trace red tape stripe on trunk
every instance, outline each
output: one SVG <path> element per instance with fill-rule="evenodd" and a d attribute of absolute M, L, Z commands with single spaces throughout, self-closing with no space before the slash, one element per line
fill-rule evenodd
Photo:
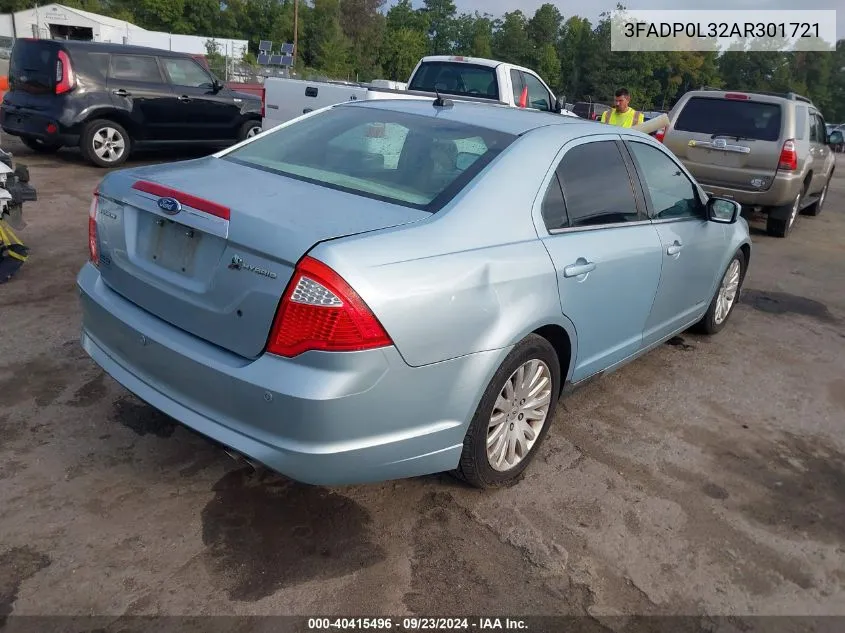
<path fill-rule="evenodd" d="M 147 181 L 137 181 L 133 184 L 132 188 L 137 190 L 162 197 L 170 197 L 176 199 L 182 204 L 192 208 L 226 220 L 230 220 L 230 208 L 208 200 L 155 183 Z"/>

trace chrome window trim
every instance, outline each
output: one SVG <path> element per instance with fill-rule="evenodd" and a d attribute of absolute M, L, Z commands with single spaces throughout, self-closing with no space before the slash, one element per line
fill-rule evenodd
<path fill-rule="evenodd" d="M 649 225 L 653 224 L 653 220 L 638 220 L 638 221 L 596 225 L 592 225 L 576 227 L 567 227 L 548 231 L 549 235 L 558 235 L 568 233 L 572 233 L 589 231 L 613 229 L 623 229 L 629 227 Z"/>

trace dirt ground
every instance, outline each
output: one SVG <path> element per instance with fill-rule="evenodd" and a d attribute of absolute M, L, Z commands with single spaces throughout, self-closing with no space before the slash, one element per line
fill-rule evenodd
<path fill-rule="evenodd" d="M 744 298 L 724 332 L 710 339 L 686 335 L 564 400 L 539 457 L 520 486 L 497 492 L 474 492 L 444 475 L 374 485 L 331 489 L 298 485 L 275 475 L 242 468 L 215 446 L 134 399 L 89 360 L 79 346 L 79 311 L 74 278 L 87 256 L 86 216 L 91 194 L 103 171 L 84 165 L 77 151 L 39 157 L 5 135 L 4 147 L 29 166 L 40 200 L 25 207 L 26 228 L 19 234 L 31 249 L 30 259 L 13 281 L 0 287 L 0 619 L 10 614 L 118 615 L 145 614 L 471 614 L 845 614 L 845 168 L 833 179 L 827 208 L 818 218 L 802 217 L 789 240 L 768 238 L 754 221 L 754 250 Z M 159 154 L 143 160 L 186 158 Z"/>

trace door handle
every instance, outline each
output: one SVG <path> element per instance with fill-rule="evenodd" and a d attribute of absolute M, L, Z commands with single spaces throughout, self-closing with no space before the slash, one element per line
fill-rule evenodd
<path fill-rule="evenodd" d="M 182 95 L 177 99 L 183 102 L 190 102 L 191 100 L 192 99 L 188 96 L 186 95 Z"/>
<path fill-rule="evenodd" d="M 112 92 L 114 95 L 124 97 L 131 96 L 131 93 L 130 93 L 124 89 L 114 89 Z"/>
<path fill-rule="evenodd" d="M 680 241 L 676 240 L 674 243 L 667 248 L 667 254 L 671 256 L 678 255 L 681 251 L 684 245 Z"/>
<path fill-rule="evenodd" d="M 565 267 L 564 270 L 564 277 L 568 278 L 582 276 L 596 269 L 596 265 L 594 262 L 590 262 L 583 258 L 579 258 L 575 263 Z"/>

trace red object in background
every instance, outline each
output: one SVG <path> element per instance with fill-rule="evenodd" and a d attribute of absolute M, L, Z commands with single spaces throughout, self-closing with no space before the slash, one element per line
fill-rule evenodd
<path fill-rule="evenodd" d="M 525 108 L 527 107 L 528 99 L 528 91 L 527 86 L 523 88 L 520 99 L 519 106 L 521 108 Z"/>

